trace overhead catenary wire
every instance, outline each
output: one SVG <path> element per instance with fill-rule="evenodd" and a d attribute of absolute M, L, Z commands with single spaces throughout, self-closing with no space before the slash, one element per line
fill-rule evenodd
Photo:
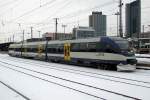
<path fill-rule="evenodd" d="M 101 6 L 98 6 L 96 7 L 96 6 L 91 8 L 87 8 L 87 11 L 84 9 L 83 10 L 78 10 L 78 11 L 72 12 L 65 15 L 63 15 L 59 17 L 61 21 L 62 19 L 66 19 L 68 18 L 70 19 L 77 16 L 80 16 L 81 14 L 87 13 L 89 11 L 97 8 L 101 8 Z M 48 25 L 48 23 L 52 23 L 50 21 L 52 21 L 52 19 L 47 22 L 41 22 L 36 24 L 36 23 L 34 23 L 35 26 L 42 26 L 45 25 L 45 24 Z M 148 7 L 146 7 L 141 9 L 148 9 Z M 56 13 L 53 13 L 54 16 L 56 13 L 58 13 L 57 11 Z M 74 21 L 74 23 L 77 23 L 77 21 Z M 73 22 L 70 22 L 70 24 L 73 24 Z M 113 1 L 112 4 L 116 3 Z M 51 16 L 49 16 L 49 18 L 48 19 L 51 18 Z M 102 5 L 105 5 L 105 4 L 102 4 Z M 106 6 L 109 6 L 109 5 L 106 5 Z M 20 18 L 23 18 L 24 16 Z M 33 12 L 29 13 L 30 14 Z M 86 11 L 84 12 L 84 10 Z M 50 15 L 52 15 L 51 13 Z M 58 7 L 61 8 L 61 7 Z M 18 19 L 15 19 L 18 20 Z M 79 21 L 80 21 L 80 18 Z M 109 4 L 109 3 L 108 3 Z M 110 4 L 111 5 L 111 4 Z M 55 5 L 56 6 L 56 5 Z M 105 6 L 104 6 L 105 7 Z M 59 11 L 59 10 L 58 10 Z M 34 11 L 33 11 L 34 12 Z M 28 15 L 28 14 L 27 14 Z M 25 15 L 26 16 L 26 15 Z M 69 22 L 68 22 L 69 23 Z M 31 25 L 30 26 L 31 26 Z M 36 27 L 35 28 L 36 28 Z"/>
<path fill-rule="evenodd" d="M 93 9 L 100 8 L 114 4 L 114 2 L 112 1 L 110 2 L 108 2 L 104 4 L 94 6 L 94 7 L 83 9 L 85 10 L 80 10 L 67 14 L 58 18 L 62 19 L 67 18 L 71 18 L 76 16 L 80 16 L 79 15 L 87 12 L 92 10 Z M 50 18 L 52 16 L 48 16 L 45 20 Z"/>
<path fill-rule="evenodd" d="M 111 5 L 117 2 L 112 1 L 110 2 L 108 2 L 104 4 L 93 6 L 95 7 L 87 8 L 85 9 L 81 11 L 81 10 L 76 11 L 68 14 L 58 18 L 62 19 L 71 18 L 72 18 L 80 15 L 84 13 L 86 13 L 91 10 L 93 9 L 100 8 Z M 51 19 L 51 15 L 49 16 L 44 20 L 39 23 L 42 23 L 49 19 L 50 17 Z M 55 15 L 57 13 L 59 12 L 57 12 L 52 14 Z M 51 20 L 53 19 L 49 20 L 49 21 L 53 21 Z M 59 11 L 59 10 L 58 9 L 58 11 Z"/>
<path fill-rule="evenodd" d="M 15 3 L 17 4 L 15 4 L 11 7 L 6 10 L 2 10 L 5 12 L 0 13 L 0 16 L 4 16 L 7 12 L 8 13 L 9 10 L 12 10 L 12 7 L 14 9 L 18 4 L 19 6 L 19 4 L 21 0 L 16 0 L 19 2 L 16 3 L 17 2 L 13 2 Z"/>
<path fill-rule="evenodd" d="M 26 12 L 19 16 L 9 21 L 10 22 L 16 21 L 17 20 L 35 11 L 43 7 L 51 4 L 55 2 L 57 0 L 52 0 L 48 2 L 35 8 L 31 9 L 31 10 Z"/>
<path fill-rule="evenodd" d="M 75 17 L 75 15 L 72 15 L 70 17 L 66 15 L 66 16 L 60 17 L 60 18 L 68 18 L 68 17 L 71 18 L 71 17 Z M 76 15 L 77 17 L 79 14 L 82 13 L 82 12 L 79 13 L 78 11 L 74 13 L 77 13 L 78 15 Z M 96 8 L 96 7 L 93 7 L 93 8 Z M 142 9 L 145 9 L 145 8 L 142 8 Z M 75 22 L 77 22 L 75 21 Z M 111 3 L 110 3 L 111 4 Z M 147 8 L 147 7 L 146 7 Z"/>
<path fill-rule="evenodd" d="M 12 0 L 10 1 L 9 1 L 5 3 L 0 5 L 0 8 L 5 7 L 14 3 L 20 0 Z"/>
<path fill-rule="evenodd" d="M 49 19 L 50 17 L 51 19 L 53 14 L 54 16 L 56 14 L 66 7 L 72 2 L 68 0 L 66 0 L 66 3 L 62 2 L 60 2 L 64 4 L 64 5 L 58 8 L 55 12 L 50 14 L 47 18 L 42 21 L 41 22 L 41 23 Z"/>
<path fill-rule="evenodd" d="M 14 21 L 26 16 L 27 15 L 33 13 L 35 10 L 38 10 L 38 8 L 34 10 L 34 9 L 33 9 L 21 15 L 21 16 L 18 17 L 17 18 L 13 19 L 11 21 L 8 21 L 7 23 L 15 23 Z M 36 26 L 36 25 L 40 25 L 40 24 L 42 25 L 46 23 L 38 22 L 38 23 L 30 23 L 30 24 L 36 24 L 34 26 Z M 65 6 L 69 5 L 70 2 L 68 2 L 64 6 L 59 9 L 63 9 Z M 51 8 L 55 6 L 55 4 L 53 2 L 49 8 Z M 41 7 L 40 8 L 46 6 L 46 4 L 49 5 L 49 4 L 46 3 L 45 4 L 41 5 Z M 65 2 L 67 2 L 63 0 L 63 1 L 57 4 L 61 4 Z M 57 0 L 55 0 L 56 2 Z M 27 24 L 27 23 L 24 23 Z M 57 11 L 58 12 L 58 10 Z M 54 1 L 53 1 L 54 2 Z M 16 23 L 17 23 L 17 22 Z M 32 26 L 33 26 L 33 25 Z"/>
<path fill-rule="evenodd" d="M 67 18 L 68 15 L 73 15 L 71 16 L 70 17 L 70 18 L 72 17 L 76 17 L 74 16 L 76 15 L 77 16 L 79 15 L 76 13 L 80 13 L 79 16 L 81 13 L 85 13 L 86 10 L 86 12 L 95 8 L 99 8 L 107 6 L 114 3 L 115 2 L 110 1 L 112 2 L 108 2 L 104 4 L 95 6 L 95 7 L 84 9 L 84 10 L 71 13 L 66 15 L 62 17 L 59 18 Z M 41 7 L 37 7 L 37 8 L 31 10 L 27 12 L 16 18 L 11 20 L 10 22 L 12 22 L 19 19 L 20 18 L 25 16 L 33 12 L 37 9 Z M 46 2 L 45 4 L 41 5 L 43 6 L 48 5 Z M 67 5 L 69 4 L 67 4 L 62 7 L 62 8 L 66 6 Z M 56 12 L 52 15 L 54 15 L 58 12 Z M 50 18 L 50 16 L 46 18 L 46 19 Z M 73 14 L 74 13 L 76 14 L 75 15 L 74 15 Z M 69 3 L 69 2 L 68 1 L 68 3 Z M 58 11 L 59 11 L 59 10 L 58 9 Z M 45 20 L 44 19 L 44 21 L 45 21 Z"/>

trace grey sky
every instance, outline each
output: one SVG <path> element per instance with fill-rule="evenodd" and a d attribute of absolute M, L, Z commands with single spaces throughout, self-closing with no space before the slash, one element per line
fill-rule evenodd
<path fill-rule="evenodd" d="M 59 17 L 58 26 L 58 30 L 59 32 L 63 32 L 62 24 L 67 24 L 67 29 L 66 27 L 67 32 L 71 32 L 73 27 L 78 25 L 83 26 L 88 26 L 88 17 L 91 13 L 93 11 L 103 11 L 104 14 L 107 15 L 107 27 L 108 35 L 115 35 L 116 33 L 116 17 L 117 16 L 113 15 L 118 9 L 118 0 L 0 0 L 0 42 L 4 42 L 5 41 L 14 34 L 16 38 L 16 40 L 20 40 L 22 35 L 21 33 L 24 28 L 25 32 L 25 33 L 29 33 L 30 31 L 30 27 L 33 26 L 34 28 L 34 37 L 38 37 L 38 30 L 42 31 L 42 33 L 47 32 L 54 32 L 55 29 L 54 20 L 53 18 Z M 149 14 L 150 8 L 150 4 L 149 0 L 141 0 L 142 4 L 142 24 L 147 25 L 149 25 L 150 21 L 149 16 L 150 18 L 150 12 Z M 133 1 L 135 0 L 123 0 L 124 4 Z M 29 38 L 29 34 L 26 34 L 26 39 L 27 38 Z M 125 12 L 125 5 L 124 5 L 123 12 Z M 123 16 L 123 20 L 125 19 L 125 13 Z M 123 22 L 123 23 L 125 27 L 125 22 Z M 18 23 L 20 23 L 20 27 Z M 148 28 L 145 29 L 148 30 Z"/>

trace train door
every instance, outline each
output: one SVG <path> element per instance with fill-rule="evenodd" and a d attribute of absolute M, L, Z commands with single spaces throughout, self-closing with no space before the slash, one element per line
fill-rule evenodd
<path fill-rule="evenodd" d="M 70 61 L 71 57 L 70 59 L 70 43 L 65 43 L 64 46 L 64 60 L 66 61 Z"/>
<path fill-rule="evenodd" d="M 23 56 L 28 56 L 27 53 L 27 45 L 24 45 L 23 50 L 24 54 L 23 52 Z"/>
<path fill-rule="evenodd" d="M 42 57 L 43 48 L 42 44 L 39 44 L 38 47 L 38 57 Z"/>

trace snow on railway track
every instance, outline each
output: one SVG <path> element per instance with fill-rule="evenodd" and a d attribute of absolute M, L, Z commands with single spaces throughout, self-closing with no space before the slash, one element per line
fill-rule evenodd
<path fill-rule="evenodd" d="M 0 82 L 0 90 L 5 90 L 2 92 L 0 92 L 0 95 L 1 99 L 6 100 L 10 99 L 11 97 L 11 100 L 30 100 L 30 98 L 21 93 L 9 85 L 1 81 Z"/>
<path fill-rule="evenodd" d="M 138 98 L 134 97 L 119 93 L 104 89 L 90 85 L 74 81 L 66 79 L 59 77 L 53 76 L 49 74 L 47 74 L 33 70 L 32 70 L 25 68 L 24 68 L 14 65 L 7 63 L 6 62 L 4 66 L 4 64 L 0 64 L 0 65 L 4 67 L 18 72 L 41 80 L 57 85 L 73 90 L 93 97 L 104 100 L 107 100 L 103 97 L 99 97 L 102 96 L 103 96 L 107 94 L 108 95 L 112 98 L 115 98 L 123 100 L 123 99 L 126 100 L 128 97 L 128 99 L 132 99 L 141 100 Z M 17 69 L 15 68 L 11 68 L 13 67 L 14 67 L 14 66 L 18 68 Z M 51 80 L 48 78 L 49 77 L 51 77 Z M 19 69 L 21 68 L 21 72 Z M 10 66 L 10 67 L 7 66 L 11 65 Z M 46 78 L 47 75 L 48 77 Z M 69 83 L 69 87 L 68 85 Z"/>
<path fill-rule="evenodd" d="M 150 91 L 150 80 L 146 80 L 147 76 L 140 76 L 138 75 L 136 79 L 136 72 L 132 73 L 125 73 L 108 71 L 92 69 L 88 68 L 84 68 L 67 65 L 66 66 L 59 64 L 49 63 L 24 59 L 8 57 L 0 57 L 0 67 L 4 70 L 8 69 L 12 71 L 16 71 L 19 73 L 25 74 L 31 77 L 31 76 L 35 78 L 49 82 L 58 83 L 54 85 L 59 84 L 72 89 L 73 90 L 77 92 L 83 93 L 87 95 L 95 97 L 97 99 L 109 99 L 113 100 L 140 99 L 148 100 L 150 97 L 147 93 L 149 93 Z M 133 91 L 137 90 L 136 91 L 136 92 Z"/>
<path fill-rule="evenodd" d="M 27 64 L 28 66 L 28 64 L 36 67 L 45 68 L 48 70 L 54 70 L 61 71 L 69 73 L 72 73 L 84 76 L 93 77 L 91 78 L 101 79 L 105 80 L 112 81 L 116 82 L 121 83 L 132 85 L 143 87 L 147 88 L 150 88 L 149 86 L 150 84 L 150 82 L 143 81 L 130 79 L 128 78 L 117 77 L 115 76 L 102 74 L 98 73 L 94 73 L 87 71 L 77 70 L 69 68 L 62 68 L 59 64 L 59 66 L 50 65 L 46 64 L 45 65 L 33 62 L 27 61 L 29 62 L 22 62 L 21 60 L 21 63 Z M 17 60 L 11 59 L 11 61 L 19 61 Z"/>
<path fill-rule="evenodd" d="M 116 82 L 118 82 L 132 85 L 135 81 L 135 86 L 138 81 L 138 85 L 140 83 L 150 84 L 150 81 L 145 80 L 147 81 L 138 80 L 138 79 L 142 79 L 143 78 L 136 76 L 139 78 L 135 79 L 134 77 L 134 80 L 131 76 L 130 78 L 121 76 L 113 75 L 111 74 L 110 76 L 108 72 L 109 72 L 108 70 L 106 75 L 105 71 L 103 70 L 99 73 L 95 72 L 91 72 L 92 69 L 89 70 L 88 68 L 88 71 L 83 70 L 81 69 L 85 69 L 80 67 L 77 68 L 77 66 L 73 66 L 73 67 L 66 65 L 68 67 L 65 67 L 59 64 L 51 63 L 44 63 L 40 61 L 36 61 L 25 59 L 21 60 L 23 59 L 18 58 L 12 59 L 12 58 L 10 59 L 6 59 L 8 60 L 15 61 L 26 64 L 28 65 L 28 64 L 36 67 L 45 68 L 49 70 L 57 70 L 66 72 L 71 73 L 79 74 L 80 75 L 87 76 L 91 77 L 98 78 L 106 80 L 115 81 L 115 79 L 119 79 L 119 81 L 116 80 Z M 141 74 L 141 71 L 138 70 L 138 73 L 135 74 L 138 75 L 139 73 L 140 72 L 140 76 L 142 76 Z M 111 72 L 109 73 L 117 74 L 120 72 L 115 72 L 115 73 L 110 71 Z M 133 74 L 131 73 L 119 73 L 122 74 Z M 143 71 L 142 73 L 144 73 L 143 75 L 145 76 L 145 73 Z M 149 74 L 150 74 L 150 72 L 146 74 L 146 75 Z M 125 83 L 127 82 L 132 82 L 130 83 Z M 105 72 L 103 73 L 102 73 L 103 71 Z M 97 71 L 96 68 L 95 70 Z M 100 71 L 99 69 L 98 71 Z M 133 75 L 135 75 L 134 73 Z M 109 78 L 111 79 L 108 79 Z"/>

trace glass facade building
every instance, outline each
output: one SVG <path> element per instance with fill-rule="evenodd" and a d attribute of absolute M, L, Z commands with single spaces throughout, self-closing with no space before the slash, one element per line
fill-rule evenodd
<path fill-rule="evenodd" d="M 89 16 L 89 27 L 91 27 L 95 30 L 96 36 L 106 36 L 106 31 L 107 33 L 106 28 L 106 15 L 103 15 L 102 12 L 92 12 L 92 15 Z"/>
<path fill-rule="evenodd" d="M 81 27 L 73 28 L 73 38 L 76 39 L 82 38 L 95 37 L 95 30 L 93 28 L 89 27 L 83 27 L 79 26 Z"/>
<path fill-rule="evenodd" d="M 131 37 L 138 38 L 141 32 L 141 0 L 137 0 L 128 4 L 126 4 L 126 37 L 128 38 L 130 37 L 133 38 Z"/>

